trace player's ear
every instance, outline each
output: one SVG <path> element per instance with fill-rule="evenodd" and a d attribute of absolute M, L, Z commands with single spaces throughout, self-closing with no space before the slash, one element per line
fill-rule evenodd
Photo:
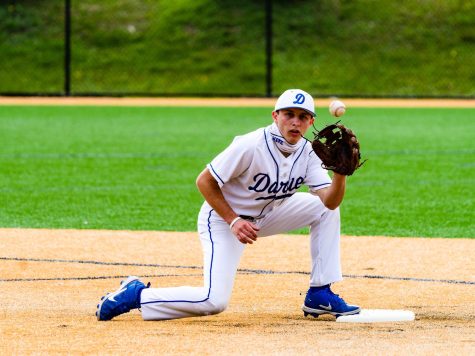
<path fill-rule="evenodd" d="M 274 111 L 273 110 L 272 115 L 274 122 L 278 123 L 277 122 L 278 114 L 278 111 Z"/>

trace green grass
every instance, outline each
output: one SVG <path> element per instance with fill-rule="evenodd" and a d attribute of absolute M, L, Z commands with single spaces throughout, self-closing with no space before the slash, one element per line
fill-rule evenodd
<path fill-rule="evenodd" d="M 195 178 L 208 162 L 231 142 L 233 136 L 270 123 L 270 108 L 201 108 L 129 107 L 34 107 L 0 106 L 0 227 L 72 228 L 194 231 L 198 211 L 203 200 L 195 186 Z M 342 121 L 356 131 L 361 142 L 363 155 L 369 161 L 348 180 L 347 194 L 342 206 L 342 230 L 343 234 L 366 235 L 445 237 L 475 237 L 475 199 L 472 193 L 475 176 L 475 149 L 473 143 L 475 128 L 475 109 L 366 109 L 352 108 Z M 316 127 L 332 121 L 323 109 Z"/>
<path fill-rule="evenodd" d="M 364 96 L 475 96 L 475 25 L 475 1 L 437 0 L 427 1 L 411 0 L 400 2 L 390 0 L 368 1 L 302 0 L 298 1 L 273 1 L 273 94 L 277 95 L 289 87 L 301 87 L 316 95 Z M 266 95 L 264 1 L 162 0 L 85 0 L 72 2 L 72 48 L 71 89 L 73 94 L 100 93 L 204 94 L 213 95 Z M 0 92 L 59 93 L 63 91 L 63 1 L 26 1 L 0 1 Z"/>
<path fill-rule="evenodd" d="M 363 110 L 353 109 L 354 117 L 348 122 L 358 133 L 363 146 L 363 153 L 369 160 L 356 175 L 350 178 L 345 203 L 342 208 L 344 220 L 344 231 L 360 235 L 432 236 L 452 237 L 456 236 L 475 237 L 475 200 L 472 192 L 475 175 L 475 147 L 473 143 L 475 128 L 474 109 L 373 109 Z"/>

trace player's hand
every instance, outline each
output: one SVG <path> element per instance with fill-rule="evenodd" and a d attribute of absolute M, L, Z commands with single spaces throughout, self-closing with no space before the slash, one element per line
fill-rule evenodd
<path fill-rule="evenodd" d="M 257 233 L 259 229 L 256 225 L 249 221 L 241 219 L 234 224 L 231 230 L 241 243 L 246 244 L 251 244 L 257 240 Z"/>

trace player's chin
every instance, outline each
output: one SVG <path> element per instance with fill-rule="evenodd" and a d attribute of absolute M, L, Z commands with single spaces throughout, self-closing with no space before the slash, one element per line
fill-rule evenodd
<path fill-rule="evenodd" d="M 299 131 L 291 131 L 293 132 L 289 132 L 286 138 L 287 141 L 291 144 L 295 144 L 301 139 L 302 135 Z"/>

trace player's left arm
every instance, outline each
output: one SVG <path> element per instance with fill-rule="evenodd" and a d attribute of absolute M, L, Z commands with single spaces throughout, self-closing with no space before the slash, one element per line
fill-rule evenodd
<path fill-rule="evenodd" d="M 331 210 L 338 208 L 342 201 L 345 193 L 346 183 L 346 176 L 337 173 L 333 173 L 332 181 L 330 186 L 311 192 L 318 196 L 326 207 Z"/>

